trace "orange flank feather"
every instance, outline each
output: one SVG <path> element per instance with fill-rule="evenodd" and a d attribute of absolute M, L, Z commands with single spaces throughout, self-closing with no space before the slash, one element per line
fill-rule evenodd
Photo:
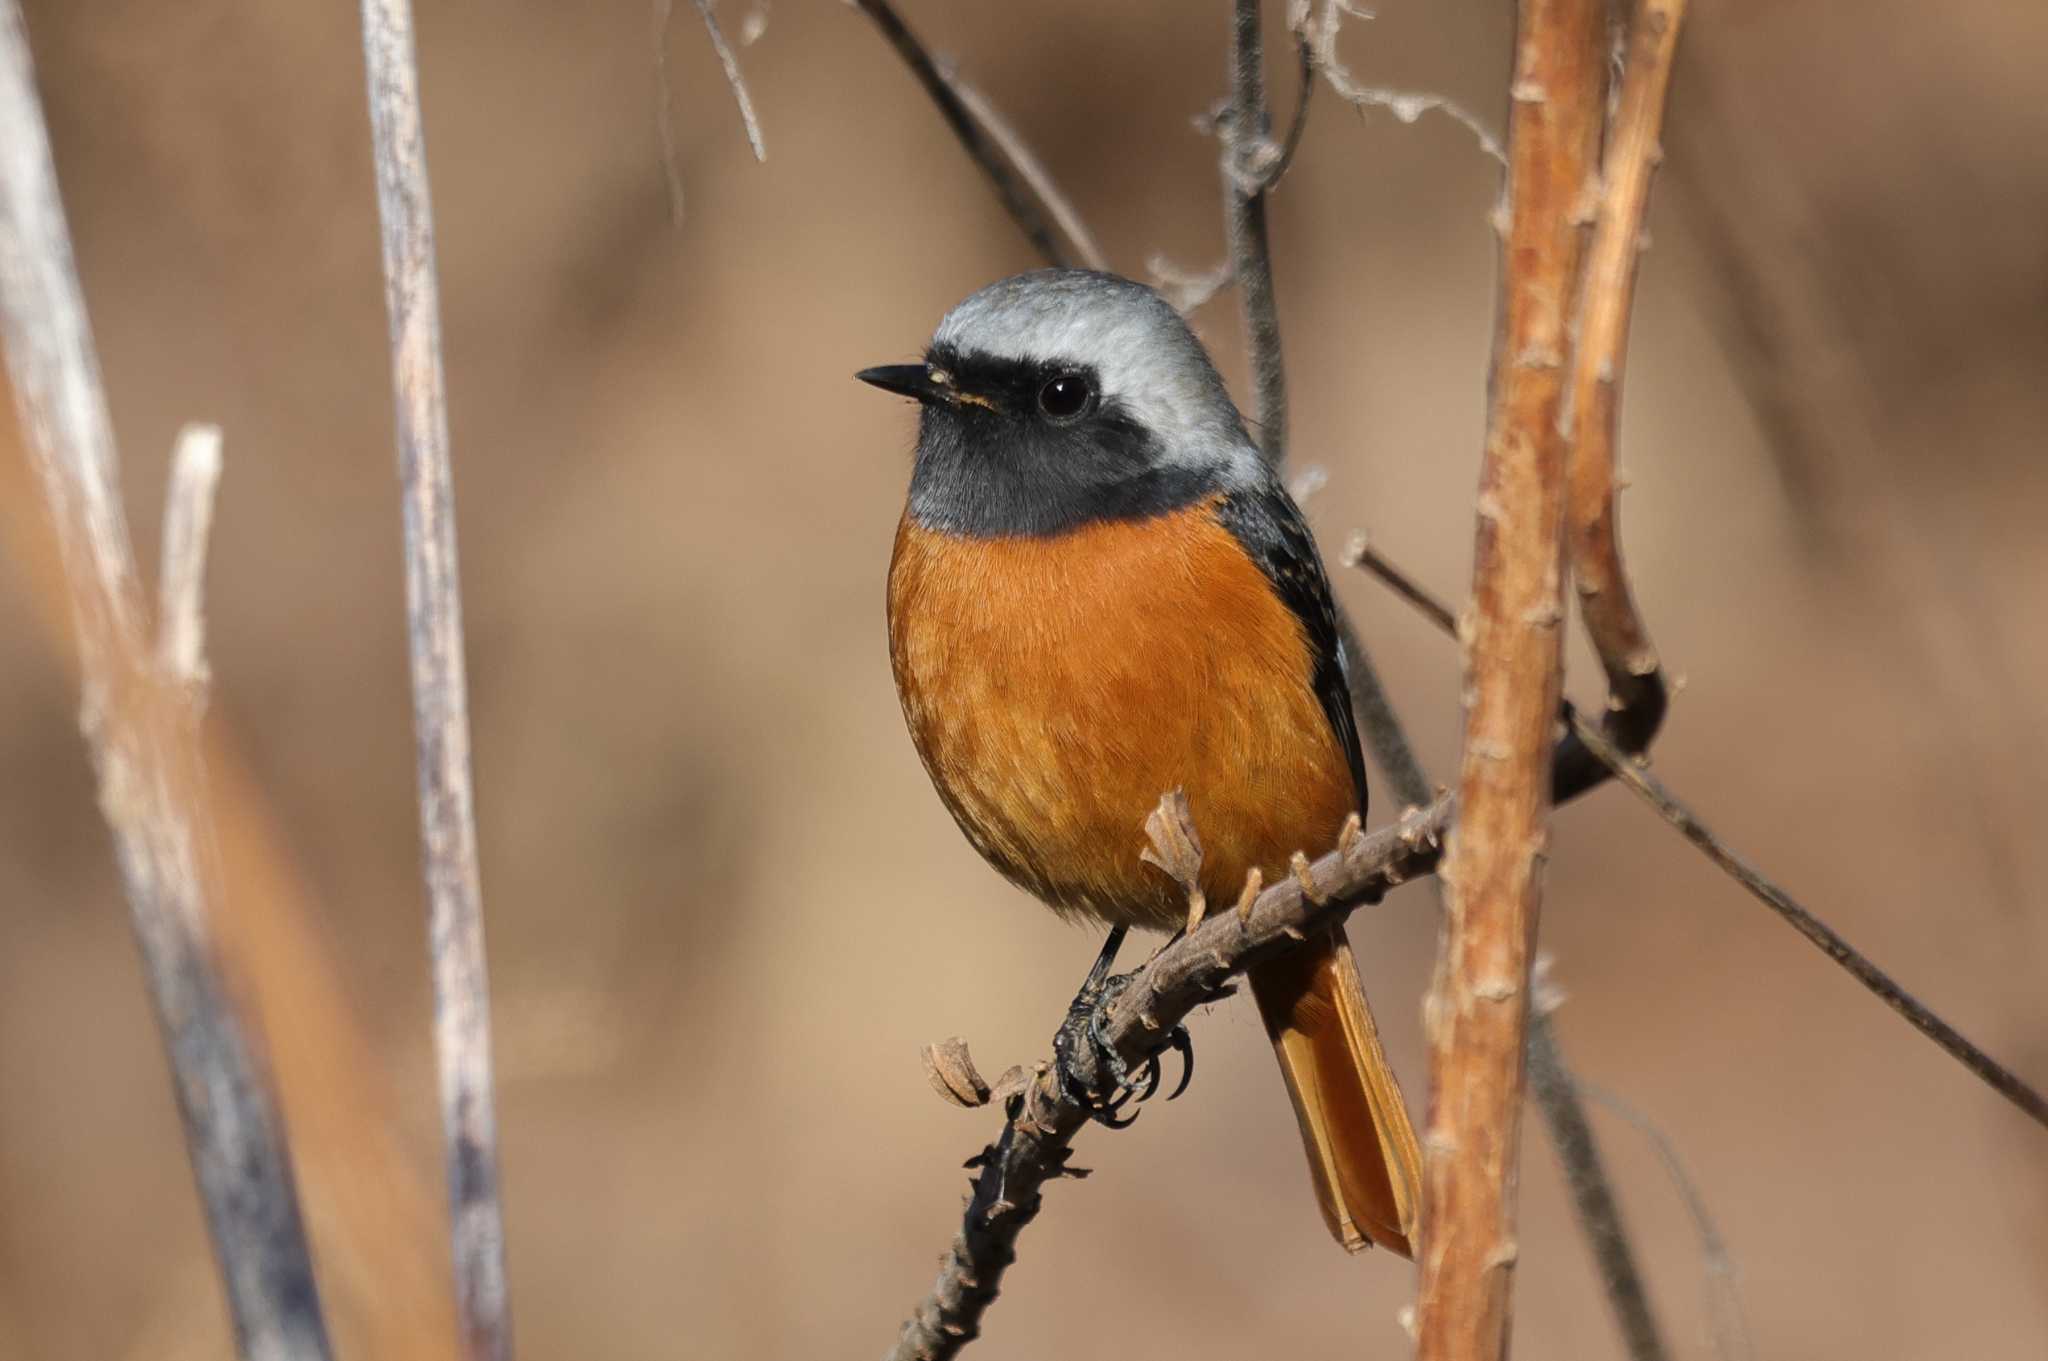
<path fill-rule="evenodd" d="M 1313 689 L 1314 663 L 1303 627 L 1208 503 L 1145 519 L 1094 521 L 1055 536 L 977 538 L 935 533 L 906 515 L 897 535 L 888 598 L 892 663 L 912 738 L 941 797 L 971 842 L 1001 872 L 1063 913 L 1172 930 L 1186 915 L 1181 889 L 1141 859 L 1144 820 L 1166 790 L 1184 788 L 1205 850 L 1202 884 L 1211 902 L 1233 902 L 1253 867 L 1277 879 L 1294 851 L 1327 847 L 1358 804 L 1347 757 Z M 1356 1249 L 1370 1240 L 1408 1254 L 1419 1171 L 1414 1134 L 1382 1053 L 1349 950 L 1339 935 L 1253 970 L 1252 985 L 1294 1098 L 1323 1212 L 1339 1242 Z"/>

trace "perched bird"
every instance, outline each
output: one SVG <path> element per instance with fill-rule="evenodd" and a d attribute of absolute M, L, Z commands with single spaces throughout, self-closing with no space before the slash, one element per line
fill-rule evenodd
<path fill-rule="evenodd" d="M 941 320 L 922 363 L 866 369 L 859 379 L 921 403 L 919 445 L 888 578 L 888 628 L 893 669 L 910 734 L 941 799 L 975 848 L 999 871 L 1065 916 L 1172 931 L 1187 914 L 1181 886 L 1140 857 L 1145 819 L 1168 790 L 1183 789 L 1205 852 L 1200 885 L 1211 901 L 1233 902 L 1253 868 L 1273 882 L 1298 850 L 1321 852 L 1368 799 L 1330 585 L 1302 515 L 1255 445 L 1207 354 L 1177 312 L 1150 288 L 1107 273 L 1047 269 L 999 281 L 966 298 Z M 1410 1256 L 1419 1194 L 1419 1148 L 1384 1053 L 1342 928 L 1250 972 L 1250 983 L 1292 1096 L 1322 1211 L 1337 1241 L 1353 1251 L 1374 1243 Z"/>

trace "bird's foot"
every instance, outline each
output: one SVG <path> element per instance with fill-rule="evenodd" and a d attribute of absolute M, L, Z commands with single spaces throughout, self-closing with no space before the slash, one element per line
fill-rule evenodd
<path fill-rule="evenodd" d="M 1114 1129 L 1134 1122 L 1137 1110 L 1122 1114 L 1126 1107 L 1141 1104 L 1158 1093 L 1163 1077 L 1162 1055 L 1170 1050 L 1182 1056 L 1183 1070 L 1179 1081 L 1167 1099 L 1177 1098 L 1187 1087 L 1193 1072 L 1193 1048 L 1186 1027 L 1176 1024 L 1161 1043 L 1135 1065 L 1126 1063 L 1103 1029 L 1109 1009 L 1136 975 L 1109 975 L 1099 966 L 1076 994 L 1054 1042 L 1056 1074 L 1062 1091 L 1072 1100 L 1088 1109 L 1091 1118 Z M 1077 1058 L 1085 1049 L 1093 1057 L 1094 1083 L 1083 1082 L 1077 1074 Z"/>

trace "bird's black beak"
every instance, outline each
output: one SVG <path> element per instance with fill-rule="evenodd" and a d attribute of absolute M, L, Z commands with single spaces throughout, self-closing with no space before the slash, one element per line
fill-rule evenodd
<path fill-rule="evenodd" d="M 854 375 L 858 380 L 886 391 L 913 398 L 921 403 L 950 400 L 950 393 L 934 381 L 931 368 L 923 364 L 873 366 Z"/>

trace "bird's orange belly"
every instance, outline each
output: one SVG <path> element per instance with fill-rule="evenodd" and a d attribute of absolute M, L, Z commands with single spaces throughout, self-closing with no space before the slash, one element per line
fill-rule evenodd
<path fill-rule="evenodd" d="M 935 533 L 905 517 L 897 538 L 888 591 L 892 663 L 912 738 L 944 802 L 978 850 L 1005 874 L 1059 910 L 1134 924 L 1177 925 L 1185 909 L 1180 890 L 1159 869 L 1140 861 L 1144 820 L 1167 790 L 1184 788 L 1205 852 L 1203 887 L 1212 900 L 1234 900 L 1250 868 L 1275 876 L 1297 848 L 1315 853 L 1329 845 L 1356 804 L 1348 764 L 1312 687 L 1313 666 L 1302 626 L 1206 503 L 1151 520 L 1096 523 L 1052 537 L 977 539 Z"/>

